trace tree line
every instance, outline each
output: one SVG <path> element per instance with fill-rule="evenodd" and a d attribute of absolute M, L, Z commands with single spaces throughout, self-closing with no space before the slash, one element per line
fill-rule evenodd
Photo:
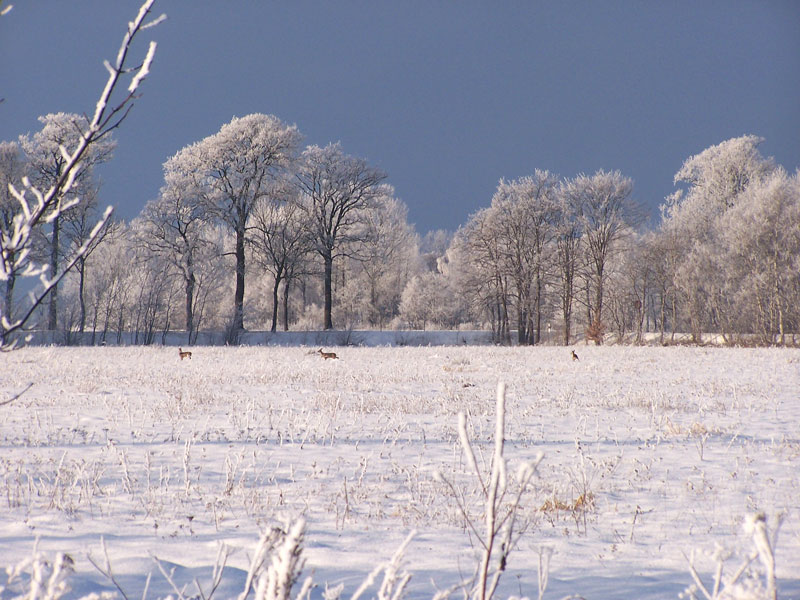
<path fill-rule="evenodd" d="M 59 332 L 62 341 L 113 342 L 132 332 L 135 343 L 153 343 L 170 331 L 183 331 L 192 344 L 201 330 L 223 331 L 230 344 L 246 329 L 421 328 L 491 328 L 498 343 L 572 343 L 581 337 L 600 344 L 609 337 L 639 343 L 648 332 L 664 343 L 685 332 L 697 343 L 709 332 L 722 335 L 727 342 L 794 343 L 800 322 L 800 179 L 759 153 L 760 137 L 745 136 L 728 140 L 688 158 L 675 176 L 676 192 L 662 202 L 660 223 L 648 230 L 632 179 L 615 170 L 565 178 L 541 169 L 513 181 L 501 180 L 491 200 L 454 233 L 439 231 L 419 235 L 408 221 L 407 208 L 387 182 L 387 174 L 336 145 L 302 147 L 302 133 L 273 115 L 253 114 L 225 123 L 217 133 L 186 146 L 164 162 L 161 192 L 130 222 L 102 220 L 97 202 L 102 195 L 94 167 L 111 158 L 115 144 L 110 132 L 89 148 L 57 208 L 32 228 L 31 243 L 23 250 L 43 265 L 48 279 L 71 267 L 38 308 L 38 327 Z M 13 187 L 23 180 L 47 190 L 64 174 L 64 148 L 76 145 L 89 127 L 86 117 L 61 113 L 41 116 L 42 130 L 0 144 L 0 225 L 3 242 L 3 317 L 11 321 L 31 302 L 16 286 L 23 263 L 8 257 L 20 204 Z"/>

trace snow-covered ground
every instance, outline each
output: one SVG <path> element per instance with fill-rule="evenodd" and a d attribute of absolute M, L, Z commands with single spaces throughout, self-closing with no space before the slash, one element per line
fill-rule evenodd
<path fill-rule="evenodd" d="M 693 554 L 698 573 L 710 586 L 716 564 L 711 555 L 727 556 L 724 573 L 731 574 L 756 547 L 742 526 L 747 516 L 762 511 L 771 530 L 782 515 L 775 551 L 780 598 L 800 598 L 800 350 L 576 346 L 580 361 L 572 361 L 569 348 L 439 347 L 335 347 L 339 360 L 323 360 L 313 347 L 194 347 L 192 359 L 180 360 L 176 348 L 150 347 L 63 348 L 31 347 L 0 355 L 0 403 L 34 383 L 20 398 L 0 408 L 0 566 L 15 566 L 37 551 L 49 557 L 66 551 L 74 562 L 70 598 L 117 589 L 88 559 L 111 571 L 127 598 L 151 598 L 178 595 L 158 568 L 160 563 L 186 597 L 207 595 L 220 546 L 232 549 L 214 598 L 235 597 L 242 591 L 250 559 L 263 530 L 304 517 L 306 525 L 304 574 L 314 576 L 314 599 L 344 583 L 343 597 L 350 597 L 377 563 L 389 560 L 411 531 L 416 532 L 404 555 L 404 568 L 412 574 L 407 595 L 424 599 L 473 575 L 479 550 L 458 503 L 479 524 L 483 518 L 475 482 L 458 441 L 458 413 L 463 410 L 481 467 L 491 460 L 497 383 L 506 382 L 506 456 L 509 472 L 543 452 L 536 479 L 523 496 L 517 522 L 524 531 L 511 554 L 497 595 L 538 597 L 537 570 L 541 557 L 551 556 L 546 599 L 578 594 L 588 599 L 674 598 L 692 583 L 688 559 Z M 24 585 L 25 575 L 8 584 L 0 572 L 0 598 L 14 597 Z M 763 565 L 756 559 L 750 569 L 763 574 Z"/>

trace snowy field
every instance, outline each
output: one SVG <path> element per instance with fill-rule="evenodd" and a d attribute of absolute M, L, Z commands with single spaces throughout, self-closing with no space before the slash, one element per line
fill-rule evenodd
<path fill-rule="evenodd" d="M 800 598 L 800 350 L 576 346 L 580 361 L 570 360 L 569 348 L 432 347 L 334 348 L 339 360 L 325 360 L 310 347 L 195 347 L 191 359 L 181 361 L 175 347 L 27 348 L 0 355 L 0 403 L 34 383 L 21 397 L 0 407 L 0 566 L 21 568 L 0 573 L 1 598 L 21 594 L 38 556 L 52 560 L 61 551 L 73 560 L 68 599 L 106 591 L 125 598 L 209 597 L 220 548 L 228 557 L 214 599 L 240 595 L 261 532 L 304 518 L 303 577 L 313 576 L 312 598 L 350 598 L 376 565 L 390 559 L 412 531 L 401 566 L 412 575 L 406 596 L 426 599 L 473 576 L 480 549 L 467 520 L 481 526 L 483 515 L 476 479 L 459 444 L 458 412 L 463 412 L 480 469 L 492 458 L 497 383 L 506 382 L 506 446 L 509 480 L 518 467 L 543 452 L 537 475 L 523 493 L 516 520 L 522 534 L 511 552 L 496 597 L 539 597 L 539 565 L 550 563 L 545 599 L 577 595 L 588 599 L 675 598 L 691 584 L 690 557 L 705 585 L 711 586 L 718 558 L 725 558 L 723 578 L 731 575 L 756 548 L 743 525 L 748 515 L 764 512 L 771 534 L 782 519 L 774 549 L 780 598 Z M 756 558 L 748 569 L 757 580 L 739 577 L 743 588 L 764 581 L 765 566 Z M 377 597 L 380 578 L 361 598 Z M 465 593 L 454 586 L 454 599 Z"/>

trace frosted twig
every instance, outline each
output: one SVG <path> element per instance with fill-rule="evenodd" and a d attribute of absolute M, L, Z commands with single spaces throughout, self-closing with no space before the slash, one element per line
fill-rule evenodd
<path fill-rule="evenodd" d="M 170 585 L 177 595 L 179 600 L 187 600 L 182 591 L 178 587 L 174 581 L 173 577 L 174 571 L 172 573 L 168 573 L 164 567 L 159 559 L 156 556 L 152 555 L 151 556 L 158 567 L 160 571 L 166 580 Z"/>
<path fill-rule="evenodd" d="M 133 78 L 127 90 L 132 93 L 136 91 L 140 83 L 149 73 L 149 69 L 156 51 L 157 43 L 151 40 L 148 51 L 141 67 Z"/>
<path fill-rule="evenodd" d="M 486 487 L 483 481 L 482 476 L 475 457 L 466 429 L 466 415 L 462 412 L 458 412 L 458 426 L 459 436 L 469 467 L 474 471 L 480 485 L 484 494 L 487 493 Z"/>
<path fill-rule="evenodd" d="M 114 576 L 105 540 L 102 536 L 100 540 L 104 561 L 103 567 L 99 566 L 90 553 L 87 553 L 87 560 L 105 577 L 115 586 L 125 600 L 129 600 L 129 599 L 124 590 Z M 148 576 L 145 588 L 149 587 L 150 576 Z"/>
<path fill-rule="evenodd" d="M 31 382 L 21 391 L 9 399 L 0 402 L 0 407 L 11 403 L 19 398 L 29 390 L 33 386 L 33 382 Z"/>
<path fill-rule="evenodd" d="M 537 572 L 538 590 L 538 600 L 543 600 L 544 594 L 548 585 L 550 562 L 553 552 L 553 548 L 548 546 L 549 547 L 540 547 L 538 550 L 538 568 Z"/>
<path fill-rule="evenodd" d="M 412 531 L 394 553 L 390 561 L 377 565 L 363 581 L 352 596 L 350 600 L 358 600 L 361 596 L 375 581 L 378 575 L 383 571 L 384 577 L 377 595 L 377 600 L 400 600 L 411 577 L 410 573 L 405 572 L 398 574 L 402 566 L 402 559 L 409 544 L 417 532 Z"/>

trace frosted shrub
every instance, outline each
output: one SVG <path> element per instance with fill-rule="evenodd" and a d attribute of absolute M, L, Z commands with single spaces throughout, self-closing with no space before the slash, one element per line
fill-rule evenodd
<path fill-rule="evenodd" d="M 703 583 L 694 565 L 694 551 L 689 559 L 690 572 L 694 582 L 679 597 L 694 600 L 704 598 L 708 600 L 777 600 L 777 585 L 774 550 L 777 540 L 777 534 L 783 519 L 783 515 L 779 516 L 771 537 L 767 527 L 766 516 L 762 513 L 747 515 L 743 524 L 744 532 L 751 537 L 755 548 L 748 553 L 740 566 L 732 573 L 726 577 L 724 573 L 724 564 L 732 555 L 718 546 L 712 556 L 716 563 L 715 574 L 711 591 Z M 760 562 L 763 570 L 760 574 L 757 569 L 750 569 L 751 565 L 757 558 Z"/>
<path fill-rule="evenodd" d="M 33 600 L 56 600 L 70 591 L 67 580 L 72 571 L 73 561 L 69 554 L 59 553 L 51 560 L 43 553 L 34 548 L 31 556 L 24 559 L 13 566 L 7 567 L 5 571 L 7 578 L 5 585 L 0 584 L 0 596 L 5 597 L 11 592 L 13 598 Z"/>
<path fill-rule="evenodd" d="M 473 471 L 478 484 L 483 505 L 484 522 L 480 523 L 478 519 L 472 516 L 466 505 L 464 493 L 440 473 L 436 476 L 447 485 L 459 506 L 469 531 L 477 538 L 480 548 L 480 560 L 471 585 L 470 598 L 484 600 L 492 598 L 497 588 L 501 576 L 506 569 L 509 554 L 516 544 L 520 534 L 517 530 L 521 501 L 544 455 L 540 452 L 534 460 L 519 465 L 515 477 L 509 478 L 506 461 L 503 454 L 505 439 L 505 384 L 499 383 L 497 390 L 494 448 L 489 473 L 483 473 L 477 462 L 467 431 L 467 423 L 465 413 L 459 413 L 459 437 L 469 470 Z M 540 577 L 540 582 L 546 583 L 546 577 Z M 540 597 L 544 590 L 540 589 Z"/>
<path fill-rule="evenodd" d="M 249 596 L 251 590 L 255 589 L 255 600 L 288 600 L 293 586 L 300 576 L 304 563 L 302 556 L 302 544 L 305 531 L 305 520 L 299 519 L 284 531 L 278 528 L 272 528 L 261 537 L 255 551 L 246 580 L 245 588 L 238 600 L 243 600 Z M 307 597 L 311 588 L 312 580 L 309 576 L 304 582 L 301 590 L 295 598 L 301 599 Z"/>

